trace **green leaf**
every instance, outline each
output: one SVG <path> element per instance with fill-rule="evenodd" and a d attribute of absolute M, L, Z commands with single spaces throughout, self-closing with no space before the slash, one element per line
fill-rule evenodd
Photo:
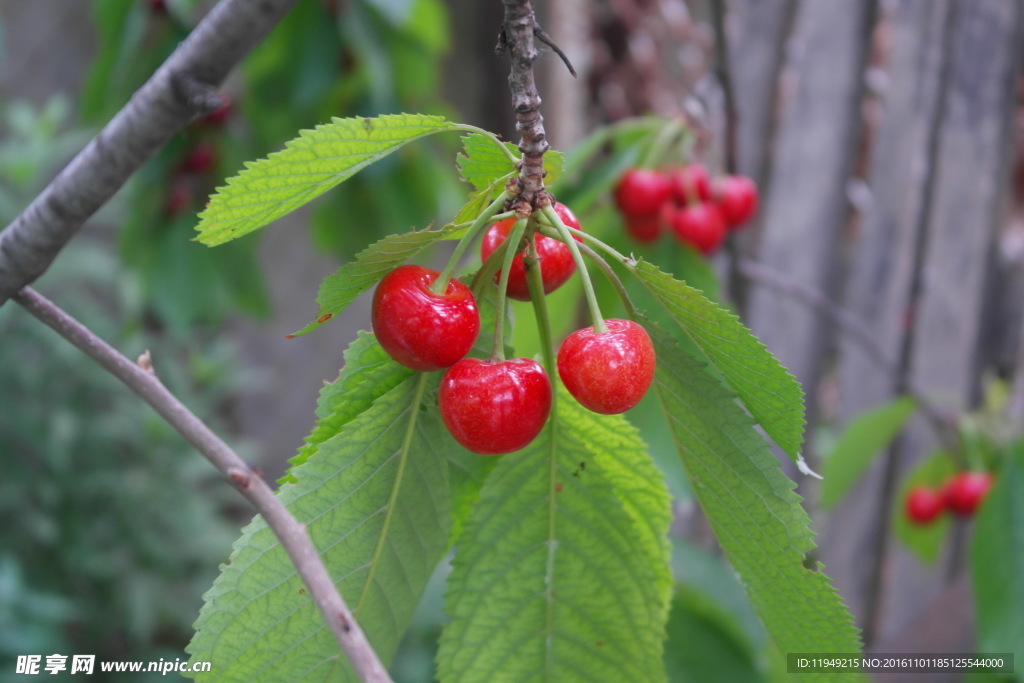
<path fill-rule="evenodd" d="M 754 335 L 733 315 L 708 299 L 698 290 L 676 279 L 641 259 L 631 268 L 645 286 L 656 297 L 737 395 L 768 435 L 793 459 L 798 460 L 804 426 L 803 393 L 799 384 Z"/>
<path fill-rule="evenodd" d="M 867 411 L 850 421 L 831 449 L 824 462 L 820 504 L 825 509 L 829 509 L 839 502 L 854 483 L 859 479 L 875 457 L 897 436 L 916 409 L 916 402 L 910 397 L 900 397 Z"/>
<path fill-rule="evenodd" d="M 903 511 L 907 495 L 914 486 L 921 484 L 936 488 L 941 487 L 957 471 L 954 462 L 948 453 L 940 451 L 919 463 L 904 480 L 897 493 L 892 509 L 891 527 L 894 534 L 906 547 L 926 563 L 935 563 L 950 529 L 950 515 L 946 513 L 927 525 L 912 524 Z"/>
<path fill-rule="evenodd" d="M 515 173 L 517 169 L 513 161 L 497 147 L 493 140 L 481 134 L 475 133 L 463 136 L 463 152 L 456 156 L 461 178 L 479 190 L 483 190 L 499 182 L 503 185 L 505 181 Z M 551 184 L 560 176 L 564 161 L 562 153 L 554 150 L 549 150 L 544 154 L 545 184 Z M 504 145 L 514 159 L 520 157 L 519 148 L 514 144 L 505 141 Z"/>
<path fill-rule="evenodd" d="M 297 483 L 284 485 L 278 494 L 299 521 L 305 524 L 327 567 L 380 657 L 386 662 L 392 657 L 430 576 L 448 548 L 452 526 L 452 500 L 466 496 L 465 489 L 476 485 L 471 476 L 473 459 L 445 435 L 432 400 L 427 399 L 414 409 L 417 382 L 437 379 L 419 374 L 384 394 L 294 470 Z M 290 561 L 259 516 L 244 531 L 227 564 L 209 592 L 196 625 L 197 631 L 188 649 L 196 661 L 212 661 L 212 674 L 199 680 L 357 680 L 309 598 Z M 409 449 L 401 448 L 413 412 L 418 416 Z"/>
<path fill-rule="evenodd" d="M 659 359 L 654 383 L 697 498 L 728 559 L 740 577 L 755 610 L 778 649 L 783 652 L 857 652 L 861 646 L 849 613 L 819 566 L 812 570 L 804 565 L 814 547 L 807 514 L 767 443 L 758 435 L 751 420 L 735 402 L 735 397 L 699 362 L 655 324 L 645 321 Z M 837 674 L 833 679 L 823 674 L 816 680 L 842 680 L 848 678 Z"/>
<path fill-rule="evenodd" d="M 360 332 L 356 340 L 344 353 L 345 364 L 336 381 L 325 384 L 318 397 L 316 412 L 318 420 L 314 429 L 296 455 L 290 460 L 291 468 L 280 483 L 297 481 L 290 472 L 309 459 L 325 441 L 338 434 L 347 423 L 372 406 L 373 402 L 414 374 L 413 370 L 407 368 L 392 360 L 369 332 Z"/>
<path fill-rule="evenodd" d="M 343 311 L 358 296 L 375 285 L 384 275 L 433 244 L 451 235 L 456 229 L 450 225 L 436 230 L 423 230 L 389 235 L 371 245 L 358 254 L 355 259 L 324 279 L 321 284 L 317 296 L 319 311 L 317 317 L 303 328 L 288 336 L 293 337 L 304 335 L 321 326 Z"/>
<path fill-rule="evenodd" d="M 672 683 L 702 682 L 718 680 L 737 683 L 765 681 L 765 677 L 758 669 L 755 652 L 732 616 L 708 596 L 692 588 L 683 586 L 673 600 L 668 626 L 668 640 L 665 654 L 666 668 Z"/>
<path fill-rule="evenodd" d="M 459 129 L 458 125 L 437 116 L 399 114 L 370 118 L 334 118 L 331 123 L 300 132 L 300 136 L 288 142 L 284 149 L 247 166 L 240 174 L 229 179 L 213 196 L 207 209 L 201 213 L 198 240 L 210 246 L 221 244 L 249 233 L 304 205 L 371 164 L 385 157 L 408 143 L 445 130 Z"/>
<path fill-rule="evenodd" d="M 527 449 L 502 457 L 485 484 L 456 553 L 446 598 L 446 611 L 452 619 L 443 632 L 438 660 L 439 678 L 447 683 L 470 681 L 641 681 L 653 683 L 665 679 L 661 656 L 670 584 L 665 537 L 669 520 L 667 494 L 662 479 L 648 459 L 638 435 L 622 418 L 592 415 L 561 391 L 554 421 Z"/>
<path fill-rule="evenodd" d="M 485 188 L 480 190 L 474 191 L 467 202 L 457 213 L 453 223 L 458 224 L 471 223 L 498 197 L 503 190 L 504 186 L 504 181 L 498 180 Z M 461 230 L 457 236 L 464 234 Z"/>
<path fill-rule="evenodd" d="M 975 598 L 977 618 L 977 652 L 996 653 L 1014 653 L 1018 671 L 1024 659 L 1024 548 L 1024 498 L 1020 495 L 1024 488 L 1024 448 L 1017 443 L 1002 469 L 996 476 L 995 484 L 977 514 L 970 546 L 971 576 Z"/>

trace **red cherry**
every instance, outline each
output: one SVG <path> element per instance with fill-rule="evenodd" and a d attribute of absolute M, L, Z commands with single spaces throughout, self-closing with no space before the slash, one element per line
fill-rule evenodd
<path fill-rule="evenodd" d="M 182 171 L 200 174 L 204 174 L 210 171 L 216 162 L 216 152 L 209 144 L 201 143 L 192 149 L 183 160 L 181 164 Z"/>
<path fill-rule="evenodd" d="M 597 333 L 592 326 L 578 330 L 565 339 L 557 353 L 557 366 L 559 375 L 568 390 L 584 407 L 601 414 L 619 414 L 635 406 L 645 395 L 653 379 L 656 364 L 654 347 L 644 328 L 631 320 L 607 319 L 608 332 Z"/>
<path fill-rule="evenodd" d="M 700 164 L 694 163 L 670 171 L 669 180 L 671 195 L 675 202 L 682 206 L 708 201 L 712 196 L 710 179 L 707 168 Z"/>
<path fill-rule="evenodd" d="M 944 489 L 945 505 L 953 512 L 960 515 L 970 515 L 974 513 L 986 496 L 993 483 L 993 477 L 991 473 L 970 471 L 957 473 L 949 480 Z"/>
<path fill-rule="evenodd" d="M 147 0 L 151 10 L 155 13 L 164 13 L 167 11 L 166 2 L 165 0 Z"/>
<path fill-rule="evenodd" d="M 229 94 L 221 91 L 220 95 L 221 105 L 200 119 L 201 123 L 212 125 L 222 125 L 231 115 L 233 111 L 233 100 Z"/>
<path fill-rule="evenodd" d="M 381 280 L 374 293 L 371 316 L 373 329 L 380 344 L 391 357 L 404 366 L 421 371 L 431 371 L 451 366 L 469 352 L 477 337 L 480 325 L 479 315 L 475 300 L 467 286 L 452 278 L 443 294 L 435 294 L 429 287 L 439 276 L 439 272 L 416 265 L 404 265 L 393 270 Z"/>
<path fill-rule="evenodd" d="M 719 247 L 725 238 L 726 230 L 725 221 L 717 205 L 709 203 L 702 203 L 682 207 L 671 214 L 669 224 L 676 237 L 682 242 L 689 244 L 705 255 L 709 255 Z"/>
<path fill-rule="evenodd" d="M 662 205 L 670 198 L 669 180 L 659 172 L 652 170 L 632 168 L 626 171 L 620 179 L 614 191 L 614 198 L 621 213 L 627 217 L 638 218 L 658 215 Z"/>
<path fill-rule="evenodd" d="M 661 230 L 661 214 L 642 217 L 625 217 L 625 225 L 628 234 L 639 242 L 654 242 L 659 238 Z"/>
<path fill-rule="evenodd" d="M 923 525 L 934 521 L 943 511 L 945 503 L 942 493 L 924 485 L 917 485 L 910 490 L 905 501 L 905 511 L 908 518 L 914 524 Z"/>
<path fill-rule="evenodd" d="M 535 235 L 534 239 L 540 263 L 544 294 L 550 293 L 565 283 L 575 271 L 575 264 L 569 247 L 559 240 L 541 235 Z M 527 282 L 523 254 L 518 254 L 514 259 L 510 270 L 506 295 L 516 300 L 529 301 L 530 297 Z M 513 217 L 491 225 L 485 234 L 481 244 L 481 259 L 486 260 L 507 238 L 515 222 Z M 556 202 L 553 207 L 566 226 L 580 230 L 580 222 L 568 207 Z M 500 278 L 500 271 L 495 277 L 496 284 Z"/>
<path fill-rule="evenodd" d="M 716 202 L 720 208 L 729 228 L 738 227 L 747 221 L 756 211 L 758 203 L 758 194 L 756 184 L 748 177 L 737 175 L 732 175 L 719 178 L 714 181 L 713 190 Z"/>
<path fill-rule="evenodd" d="M 187 210 L 193 199 L 193 188 L 186 177 L 180 176 L 175 178 L 170 193 L 167 195 L 164 206 L 164 210 L 165 214 L 172 217 L 180 214 Z"/>
<path fill-rule="evenodd" d="M 530 359 L 520 358 L 497 362 L 466 358 L 456 363 L 444 373 L 439 392 L 439 405 L 442 418 L 449 431 L 460 444 L 478 454 L 493 455 L 511 452 L 527 446 L 541 431 L 549 415 L 552 398 L 551 382 L 540 364 Z"/>

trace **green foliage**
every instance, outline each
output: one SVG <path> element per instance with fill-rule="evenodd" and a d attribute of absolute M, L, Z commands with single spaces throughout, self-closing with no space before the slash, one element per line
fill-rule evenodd
<path fill-rule="evenodd" d="M 324 385 L 319 395 L 316 410 L 317 422 L 313 431 L 305 440 L 304 444 L 290 461 L 293 469 L 310 458 L 323 443 L 339 433 L 344 426 L 371 406 L 374 401 L 413 375 L 413 371 L 405 368 L 392 360 L 371 334 L 363 332 L 344 354 L 345 363 L 336 381 Z M 290 474 L 283 481 L 295 482 L 294 477 Z"/>
<path fill-rule="evenodd" d="M 836 505 L 870 465 L 875 456 L 893 440 L 916 410 L 917 404 L 911 397 L 900 397 L 865 412 L 849 422 L 830 450 L 824 461 L 820 503 L 823 508 L 828 509 Z"/>
<path fill-rule="evenodd" d="M 488 137 L 478 133 L 462 136 L 463 152 L 456 156 L 461 178 L 478 190 L 482 190 L 509 179 L 515 171 L 514 158 L 518 158 L 518 147 L 511 143 L 502 143 L 507 151 L 503 152 Z M 545 183 L 556 181 L 560 175 L 564 160 L 562 153 L 552 149 L 544 154 Z"/>
<path fill-rule="evenodd" d="M 456 126 L 439 116 L 409 115 L 402 114 L 370 118 L 332 119 L 331 123 L 300 132 L 300 136 L 286 143 L 285 149 L 272 154 L 267 158 L 248 164 L 246 169 L 231 179 L 213 196 L 207 209 L 200 214 L 199 241 L 211 246 L 236 239 L 264 226 L 317 197 L 359 171 L 413 141 Z"/>
<path fill-rule="evenodd" d="M 819 567 L 805 568 L 806 555 L 814 548 L 808 519 L 790 480 L 783 475 L 767 443 L 753 430 L 753 423 L 737 404 L 733 395 L 660 328 L 648 321 L 645 325 L 651 334 L 659 360 L 655 385 L 694 491 L 728 559 L 742 579 L 751 602 L 780 652 L 820 651 L 829 652 L 858 652 L 859 638 L 845 607 Z"/>
<path fill-rule="evenodd" d="M 0 482 L 0 517 L 18 522 L 0 528 L 0 615 L 0 658 L 30 652 L 88 652 L 107 659 L 174 657 L 187 640 L 200 596 L 234 531 L 222 513 L 232 492 L 221 484 L 216 471 L 132 393 L 98 367 L 84 362 L 80 352 L 13 305 L 0 309 L 0 333 L 6 341 L 0 363 L 0 451 L 4 456 L 4 475 Z M 232 389 L 232 350 L 228 344 L 208 345 L 202 356 L 181 357 L 147 331 L 127 329 L 110 322 L 111 317 L 138 317 L 129 295 L 139 287 L 105 252 L 93 245 L 79 244 L 67 250 L 39 286 L 61 292 L 62 303 L 99 334 L 132 355 L 151 348 L 158 373 L 188 404 L 210 415 Z M 97 296 L 94 286 L 105 292 L 125 292 L 113 305 Z"/>
<path fill-rule="evenodd" d="M 1024 499 L 1020 496 L 1024 488 L 1024 444 L 1018 442 L 1010 450 L 1002 468 L 997 474 L 995 484 L 977 514 L 970 546 L 971 579 L 976 603 L 977 625 L 976 653 L 1014 653 L 1016 663 L 1024 660 L 1024 528 Z"/>
<path fill-rule="evenodd" d="M 436 377 L 414 380 L 364 335 L 349 351 L 339 380 L 323 389 L 318 406 L 318 424 L 297 456 L 280 494 L 309 529 L 384 661 L 392 656 L 431 574 L 452 539 L 459 539 L 447 592 L 448 623 L 441 639 L 437 669 L 442 680 L 601 680 L 611 669 L 625 680 L 663 681 L 662 644 L 671 588 L 665 534 L 669 519 L 666 486 L 635 431 L 622 417 L 597 417 L 561 393 L 548 428 L 524 451 L 497 459 L 467 458 L 441 428 L 434 399 L 424 401 L 413 383 L 436 385 Z M 710 369 L 649 322 L 659 355 L 658 392 L 692 486 L 768 633 L 780 651 L 855 651 L 860 643 L 847 613 L 823 573 L 803 563 L 813 547 L 806 513 L 738 397 L 781 447 L 797 457 L 803 429 L 800 387 L 736 318 L 693 288 L 642 260 L 625 263 L 685 334 L 691 351 L 710 360 Z M 301 670 L 299 676 L 348 676 L 347 664 L 337 663 L 327 630 L 309 616 L 313 607 L 297 590 L 296 575 L 259 519 L 238 542 L 233 559 L 207 597 L 190 651 L 197 660 L 213 660 L 220 676 Z M 282 152 L 254 165 L 215 197 L 201 227 L 204 240 L 215 244 L 252 229 L 306 201 L 402 145 L 441 130 L 467 130 L 440 118 L 403 116 L 341 120 L 305 133 Z M 453 223 L 442 229 L 390 235 L 366 249 L 320 287 L 320 317 L 300 334 L 328 321 L 387 272 L 437 241 L 460 233 L 513 173 L 512 148 L 482 134 L 465 135 L 459 163 L 462 178 L 478 189 Z M 679 619 L 713 623 L 720 647 L 744 647 L 740 632 L 709 603 L 682 592 Z M 233 235 L 223 231 L 232 204 L 257 206 L 258 220 L 243 211 Z M 273 628 L 253 634 L 247 615 L 280 614 Z M 298 172 L 314 179 L 289 186 L 281 176 Z M 562 159 L 553 156 L 549 174 L 557 175 Z"/>
<path fill-rule="evenodd" d="M 672 683 L 699 682 L 718 680 L 740 683 L 765 681 L 765 677 L 759 670 L 756 663 L 756 653 L 722 607 L 703 593 L 684 586 L 675 594 L 667 628 L 669 642 L 665 655 L 666 667 Z"/>
<path fill-rule="evenodd" d="M 5 467 L 0 483 L 0 517 L 11 522 L 0 527 L 0 661 L 29 653 L 92 653 L 102 660 L 176 658 L 189 636 L 201 593 L 213 578 L 213 569 L 235 531 L 223 512 L 232 493 L 209 464 L 134 395 L 65 341 L 12 304 L 0 308 L 0 388 L 0 451 Z M 113 321 L 143 319 L 139 279 L 119 265 L 103 245 L 88 237 L 69 245 L 37 285 L 44 294 L 58 293 L 61 305 L 105 339 L 131 356 L 151 348 L 157 373 L 188 405 L 210 416 L 248 381 L 234 362 L 235 350 L 224 340 L 213 342 L 201 331 L 193 330 L 193 352 L 186 356 L 166 343 L 151 328 Z M 71 125 L 69 103 L 56 97 L 39 110 L 25 103 L 5 103 L 0 112 L 0 224 L 7 224 L 35 196 L 62 163 L 89 138 L 89 131 Z"/>
<path fill-rule="evenodd" d="M 771 438 L 790 456 L 797 460 L 803 439 L 803 394 L 800 385 L 735 316 L 713 303 L 698 291 L 641 259 L 632 269 L 647 288 L 669 312 L 687 336 L 720 374 Z"/>
<path fill-rule="evenodd" d="M 466 490 L 476 487 L 485 461 L 467 454 L 444 434 L 435 408 L 421 409 L 422 390 L 418 387 L 429 380 L 427 375 L 407 379 L 382 395 L 290 472 L 294 482 L 283 485 L 278 494 L 308 530 L 326 565 L 376 650 L 386 662 L 393 654 L 431 574 L 448 547 L 454 520 L 454 501 L 464 499 Z M 291 562 L 261 518 L 256 518 L 244 531 L 229 562 L 209 592 L 189 650 L 195 660 L 212 661 L 215 678 L 233 680 L 262 677 L 272 680 L 356 680 L 346 659 L 338 657 L 337 645 L 305 592 Z M 365 357 L 377 365 L 364 340 L 348 355 L 352 364 Z M 271 615 L 267 628 L 252 629 L 252 622 L 261 623 Z M 386 369 L 376 368 L 369 371 L 381 380 Z M 349 377 L 362 373 L 352 366 Z"/>
<path fill-rule="evenodd" d="M 903 512 L 903 507 L 910 489 L 920 484 L 935 488 L 941 487 L 956 471 L 953 460 L 948 453 L 940 451 L 919 463 L 903 481 L 892 504 L 891 529 L 895 536 L 911 551 L 926 563 L 933 563 L 937 558 L 950 528 L 949 514 L 945 513 L 928 525 L 919 525 L 911 523 Z"/>
<path fill-rule="evenodd" d="M 459 543 L 446 601 L 451 620 L 442 635 L 438 673 L 444 681 L 607 680 L 665 681 L 661 664 L 662 638 L 670 587 L 665 536 L 669 520 L 667 491 L 635 431 L 622 419 L 592 415 L 562 391 L 553 421 L 541 436 L 520 453 L 502 458 L 487 481 Z"/>

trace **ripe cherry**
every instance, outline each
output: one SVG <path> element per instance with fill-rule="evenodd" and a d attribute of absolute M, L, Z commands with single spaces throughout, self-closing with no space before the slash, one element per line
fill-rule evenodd
<path fill-rule="evenodd" d="M 680 241 L 691 245 L 703 254 L 708 255 L 715 251 L 723 242 L 726 232 L 726 224 L 721 212 L 717 205 L 710 203 L 702 203 L 681 207 L 671 214 L 669 224 L 674 234 Z"/>
<path fill-rule="evenodd" d="M 638 241 L 643 242 L 654 242 L 659 238 L 661 230 L 661 215 L 656 214 L 652 216 L 638 217 L 625 217 L 625 225 L 628 234 Z"/>
<path fill-rule="evenodd" d="M 670 171 L 669 180 L 672 199 L 681 206 L 708 201 L 712 197 L 710 177 L 707 170 L 702 164 L 694 163 Z"/>
<path fill-rule="evenodd" d="M 584 407 L 601 414 L 619 414 L 635 406 L 645 395 L 653 379 L 656 364 L 654 347 L 644 328 L 631 320 L 607 319 L 608 332 L 597 333 L 592 326 L 578 330 L 565 339 L 557 353 L 557 366 L 559 375 L 568 390 Z"/>
<path fill-rule="evenodd" d="M 905 511 L 908 518 L 914 524 L 923 525 L 932 522 L 943 512 L 945 505 L 943 494 L 925 485 L 917 485 L 910 490 L 905 501 Z"/>
<path fill-rule="evenodd" d="M 544 294 L 550 293 L 565 283 L 575 271 L 575 264 L 569 247 L 559 240 L 541 235 L 535 235 L 534 239 L 540 263 Z M 514 258 L 509 274 L 507 294 L 511 298 L 522 301 L 530 301 L 523 254 L 519 254 Z M 481 244 L 481 259 L 486 260 L 507 238 L 515 223 L 515 219 L 510 218 L 491 225 L 485 234 Z M 580 223 L 569 208 L 557 202 L 552 206 L 565 225 L 571 228 L 580 229 Z M 496 284 L 500 278 L 500 271 L 495 277 Z"/>
<path fill-rule="evenodd" d="M 637 218 L 657 215 L 665 202 L 669 199 L 670 193 L 669 180 L 662 174 L 653 170 L 632 168 L 626 171 L 620 179 L 614 191 L 614 198 L 621 213 L 627 217 Z"/>
<path fill-rule="evenodd" d="M 511 452 L 527 446 L 541 431 L 549 415 L 552 398 L 551 381 L 538 362 L 529 359 L 519 358 L 497 362 L 471 358 L 466 358 L 456 363 L 445 372 L 439 391 L 439 406 L 443 421 L 454 438 L 467 449 L 482 455 L 493 455 Z"/>
<path fill-rule="evenodd" d="M 172 187 L 165 200 L 164 207 L 164 211 L 166 215 L 172 217 L 177 216 L 183 213 L 188 209 L 194 198 L 194 190 L 188 178 L 184 176 L 176 176 L 173 182 Z"/>
<path fill-rule="evenodd" d="M 974 513 L 986 496 L 993 483 L 993 476 L 987 472 L 968 471 L 959 473 L 949 480 L 944 489 L 945 504 L 951 511 L 960 515 L 970 515 Z"/>
<path fill-rule="evenodd" d="M 716 201 L 728 226 L 732 228 L 738 227 L 747 221 L 756 211 L 758 203 L 758 192 L 755 184 L 750 178 L 739 175 L 730 175 L 716 179 L 713 184 L 713 193 Z"/>
<path fill-rule="evenodd" d="M 380 344 L 391 357 L 404 366 L 421 371 L 431 371 L 451 366 L 467 354 L 476 340 L 481 325 L 475 299 L 467 286 L 455 279 L 450 280 L 444 294 L 435 294 L 430 288 L 440 273 L 436 271 L 415 265 L 404 265 L 393 270 L 380 281 L 374 293 L 371 316 L 373 329 Z"/>
<path fill-rule="evenodd" d="M 209 144 L 201 143 L 192 149 L 181 162 L 181 171 L 194 173 L 202 175 L 210 171 L 216 162 L 216 152 Z"/>

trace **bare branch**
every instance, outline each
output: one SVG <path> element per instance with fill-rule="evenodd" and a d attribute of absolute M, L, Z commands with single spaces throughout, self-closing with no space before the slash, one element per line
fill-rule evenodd
<path fill-rule="evenodd" d="M 218 106 L 217 87 L 237 63 L 263 38 L 297 0 L 223 0 L 206 16 L 178 48 L 107 125 L 0 235 L 0 304 L 41 275 L 85 221 L 109 199 L 147 159 L 188 122 Z"/>
<path fill-rule="evenodd" d="M 145 369 L 149 362 L 147 354 L 144 362 L 133 363 L 56 305 L 28 286 L 11 297 L 29 312 L 78 348 L 140 396 L 223 474 L 259 512 L 288 554 L 332 633 L 364 683 L 390 683 L 391 679 L 330 577 L 304 526 L 295 519 L 262 478 L 204 423 L 168 391 L 152 371 Z"/>
<path fill-rule="evenodd" d="M 578 78 L 578 75 L 566 54 L 539 25 L 535 25 L 534 30 L 535 37 L 550 47 L 561 59 L 570 73 L 574 78 Z"/>
<path fill-rule="evenodd" d="M 533 65 L 538 58 L 538 52 L 534 44 L 535 33 L 539 27 L 530 0 L 502 0 L 504 5 L 504 21 L 498 48 L 506 48 L 511 56 L 511 68 L 509 80 L 513 108 L 516 114 L 517 128 L 522 137 L 519 146 L 523 156 L 519 178 L 520 194 L 513 204 L 518 214 L 525 217 L 538 208 L 537 201 L 544 195 L 544 182 L 543 155 L 549 147 L 539 109 L 541 101 L 533 73 Z"/>
<path fill-rule="evenodd" d="M 728 174 L 737 174 L 737 151 L 736 147 L 737 125 L 737 113 L 729 59 L 728 38 L 726 28 L 726 16 L 725 0 L 711 0 L 712 21 L 715 37 L 715 73 L 723 93 L 725 114 L 724 151 L 724 171 Z"/>

